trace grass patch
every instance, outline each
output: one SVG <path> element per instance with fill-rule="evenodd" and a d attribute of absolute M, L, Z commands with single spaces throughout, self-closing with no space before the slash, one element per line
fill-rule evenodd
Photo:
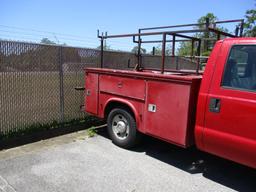
<path fill-rule="evenodd" d="M 45 131 L 55 129 L 60 129 L 68 127 L 81 125 L 90 126 L 95 124 L 96 125 L 102 124 L 103 122 L 103 120 L 101 120 L 95 117 L 91 116 L 86 116 L 85 118 L 75 119 L 70 120 L 63 123 L 57 122 L 58 121 L 53 121 L 49 123 L 42 124 L 38 123 L 32 124 L 28 126 L 22 127 L 18 127 L 5 133 L 0 133 L 0 140 L 7 140 L 16 137 L 21 137 L 27 135 L 33 134 L 33 133 Z M 88 129 L 89 134 L 87 135 L 94 136 L 96 132 L 96 131 L 92 129 L 94 127 L 92 127 Z"/>
<path fill-rule="evenodd" d="M 95 127 L 94 126 L 90 128 L 87 130 L 87 133 L 88 137 L 94 137 L 97 133 L 97 131 Z"/>

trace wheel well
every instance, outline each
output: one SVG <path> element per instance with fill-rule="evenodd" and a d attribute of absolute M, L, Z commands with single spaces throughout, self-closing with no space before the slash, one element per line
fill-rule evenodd
<path fill-rule="evenodd" d="M 113 102 L 108 103 L 105 109 L 104 113 L 104 117 L 107 118 L 108 115 L 112 109 L 117 108 L 121 108 L 125 110 L 131 114 L 134 118 L 135 120 L 135 116 L 133 110 L 126 104 L 116 101 L 111 101 Z"/>

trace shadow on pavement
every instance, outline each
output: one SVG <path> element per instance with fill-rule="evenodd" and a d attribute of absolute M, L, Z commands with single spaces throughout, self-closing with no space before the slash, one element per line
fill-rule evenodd
<path fill-rule="evenodd" d="M 138 152 L 143 152 L 147 155 L 170 165 L 178 168 L 189 173 L 194 174 L 201 173 L 205 177 L 211 180 L 220 184 L 238 191 L 256 191 L 256 172 L 255 170 L 241 165 L 206 153 L 200 151 L 195 148 L 184 149 L 170 144 L 153 138 L 152 137 L 144 136 L 141 143 L 131 151 Z M 107 130 L 104 128 L 98 129 L 98 134 L 108 139 Z"/>
<path fill-rule="evenodd" d="M 0 140 L 0 150 L 7 149 L 35 142 L 42 140 L 48 139 L 59 136 L 71 133 L 78 131 L 87 129 L 93 126 L 98 126 L 104 124 L 102 123 L 106 123 L 104 121 L 99 119 L 98 121 L 92 120 L 91 122 L 83 123 L 75 125 L 65 126 L 67 127 L 62 127 L 46 130 L 34 130 L 33 132 L 20 135 L 7 139 L 1 140 L 1 137 Z"/>

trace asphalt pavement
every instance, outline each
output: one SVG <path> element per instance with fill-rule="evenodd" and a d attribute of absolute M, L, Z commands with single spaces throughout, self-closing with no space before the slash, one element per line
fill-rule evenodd
<path fill-rule="evenodd" d="M 6 150 L 0 151 L 0 192 L 49 192 L 53 191 L 68 192 L 133 192 L 152 191 L 156 192 L 179 191 L 183 191 L 188 192 L 192 191 L 201 192 L 210 191 L 214 192 L 221 191 L 256 191 L 256 174 L 254 170 L 226 160 L 203 153 L 193 148 L 189 149 L 182 149 L 158 140 L 147 137 L 145 137 L 140 145 L 132 150 L 125 150 L 114 145 L 109 139 L 104 128 L 100 128 L 98 136 L 88 138 L 85 131 L 81 131 Z"/>

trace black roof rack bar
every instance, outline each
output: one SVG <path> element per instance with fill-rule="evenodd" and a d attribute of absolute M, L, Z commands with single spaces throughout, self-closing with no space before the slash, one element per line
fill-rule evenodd
<path fill-rule="evenodd" d="M 162 40 L 144 40 L 146 41 L 141 41 L 141 43 L 162 43 Z M 175 42 L 191 42 L 191 39 L 176 39 Z M 216 41 L 216 38 L 201 38 L 201 40 L 206 41 Z M 173 42 L 173 40 L 166 40 L 166 42 Z M 138 43 L 138 41 L 133 41 L 136 43 Z"/>
<path fill-rule="evenodd" d="M 139 29 L 140 31 L 145 30 L 149 30 L 164 29 L 169 28 L 184 27 L 190 27 L 195 26 L 199 26 L 202 24 L 183 24 L 181 25 L 177 25 L 167 26 L 153 27 L 145 28 L 141 28 Z"/>
<path fill-rule="evenodd" d="M 199 26 L 206 25 L 206 23 L 198 24 L 199 23 L 196 23 L 192 24 L 186 24 L 176 25 L 166 26 L 154 27 L 144 28 L 140 28 L 139 31 L 147 30 L 151 30 L 164 29 L 170 28 L 185 27 Z M 245 20 L 241 19 L 236 19 L 234 20 L 229 20 L 217 21 L 211 24 L 231 23 L 234 22 L 241 22 L 241 23 Z"/>
<path fill-rule="evenodd" d="M 180 36 L 182 35 L 179 33 L 191 33 L 204 32 L 208 32 L 210 31 L 224 35 L 228 37 L 235 37 L 237 36 L 226 32 L 224 32 L 214 28 L 208 27 L 209 28 L 201 29 L 184 30 L 170 31 L 166 31 L 154 32 L 136 33 L 127 34 L 115 35 L 109 35 L 107 34 L 103 35 L 98 35 L 99 38 L 107 39 L 110 38 L 117 38 L 128 37 L 143 36 L 160 35 L 164 34 Z M 199 39 L 195 37 L 188 36 L 185 38 L 197 39 Z"/>
<path fill-rule="evenodd" d="M 199 39 L 199 38 L 191 36 L 181 35 L 183 34 L 171 33 L 169 34 L 168 32 L 167 34 L 175 36 L 189 39 L 198 41 Z"/>
<path fill-rule="evenodd" d="M 242 22 L 240 23 L 244 22 L 244 19 L 237 19 L 233 20 L 229 20 L 219 21 L 213 22 L 217 24 L 224 23 L 238 22 Z"/>
<path fill-rule="evenodd" d="M 160 35 L 164 34 L 168 34 L 171 35 L 169 34 L 180 33 L 191 33 L 202 32 L 202 30 L 200 29 L 196 29 L 194 30 L 187 30 L 171 31 L 167 31 L 157 32 L 153 32 L 137 33 L 126 34 L 116 35 L 107 35 L 103 36 L 105 35 L 97 36 L 100 38 L 106 39 L 111 38 L 117 38 L 128 37 L 143 36 Z"/>
<path fill-rule="evenodd" d="M 162 43 L 162 40 L 158 40 L 152 41 L 154 40 L 150 41 L 141 41 L 141 43 Z M 175 42 L 189 42 L 192 40 L 188 39 L 179 39 L 175 40 Z M 166 42 L 173 42 L 173 40 L 166 40 Z"/>
<path fill-rule="evenodd" d="M 238 36 L 222 31 L 218 30 L 214 28 L 209 27 L 209 29 L 208 27 L 209 31 L 211 31 L 221 35 L 232 37 L 236 37 Z"/>
<path fill-rule="evenodd" d="M 175 33 L 166 33 L 166 34 L 179 37 L 186 38 L 184 39 L 178 39 L 174 41 L 176 42 L 189 41 L 193 40 L 195 41 L 199 41 L 200 39 L 196 37 L 184 35 Z M 157 41 L 142 41 L 142 39 L 140 43 L 151 43 L 162 42 L 162 39 L 161 41 L 155 40 Z M 133 37 L 133 42 L 135 43 L 139 43 L 138 40 L 136 42 L 135 37 L 134 35 Z M 166 40 L 166 42 L 175 42 L 172 40 Z"/>

